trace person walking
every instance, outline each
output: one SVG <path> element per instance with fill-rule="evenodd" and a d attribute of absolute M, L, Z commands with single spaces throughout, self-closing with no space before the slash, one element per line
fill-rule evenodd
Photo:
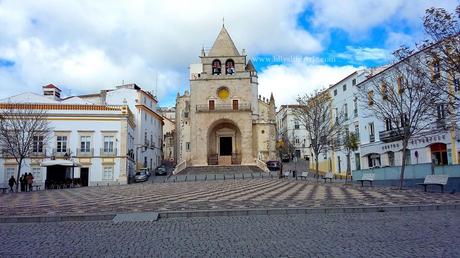
<path fill-rule="evenodd" d="M 27 177 L 28 191 L 32 191 L 32 186 L 34 177 L 33 176 L 30 172 L 29 175 Z"/>
<path fill-rule="evenodd" d="M 27 191 L 26 190 L 26 175 L 24 174 L 22 175 L 21 176 L 19 180 L 21 192 Z"/>
<path fill-rule="evenodd" d="M 10 187 L 10 191 L 13 192 L 14 192 L 13 186 L 18 183 L 16 181 L 14 177 L 15 176 L 11 176 L 8 183 Z"/>

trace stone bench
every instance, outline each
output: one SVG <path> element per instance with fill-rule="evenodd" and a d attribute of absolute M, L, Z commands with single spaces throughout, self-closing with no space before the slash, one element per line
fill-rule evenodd
<path fill-rule="evenodd" d="M 447 183 L 448 179 L 448 175 L 427 175 L 424 180 L 424 183 L 419 183 L 416 185 L 422 185 L 424 186 L 424 190 L 426 193 L 427 189 L 427 186 L 430 185 L 436 185 L 441 187 L 441 191 L 443 194 L 444 190 L 444 187 Z"/>
<path fill-rule="evenodd" d="M 375 174 L 373 173 L 367 173 L 363 174 L 361 179 L 356 181 L 361 182 L 362 187 L 364 186 L 364 182 L 366 181 L 369 182 L 371 187 L 374 185 L 372 185 L 374 180 Z"/>
<path fill-rule="evenodd" d="M 331 172 L 327 172 L 329 173 L 326 173 L 324 177 L 323 177 L 325 184 L 328 179 L 329 179 L 331 183 L 333 178 L 333 173 Z"/>
<path fill-rule="evenodd" d="M 307 179 L 309 174 L 309 172 L 302 172 L 300 176 L 298 176 L 302 179 L 303 178 Z"/>

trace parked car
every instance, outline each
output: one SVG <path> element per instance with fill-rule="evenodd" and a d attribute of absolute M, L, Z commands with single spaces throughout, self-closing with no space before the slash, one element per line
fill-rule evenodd
<path fill-rule="evenodd" d="M 281 168 L 281 162 L 272 160 L 273 161 L 267 161 L 266 163 L 267 167 L 270 171 L 274 171 L 282 169 Z"/>
<path fill-rule="evenodd" d="M 155 173 L 155 175 L 165 175 L 167 174 L 167 170 L 165 165 L 160 165 L 160 166 L 156 168 Z"/>
<path fill-rule="evenodd" d="M 144 172 L 136 172 L 136 174 L 134 178 L 134 181 L 137 182 L 143 182 L 148 180 L 148 175 Z"/>
<path fill-rule="evenodd" d="M 289 162 L 290 161 L 290 157 L 289 154 L 282 154 L 282 162 Z"/>
<path fill-rule="evenodd" d="M 149 178 L 151 175 L 151 173 L 149 168 L 141 168 L 140 172 L 144 172 Z"/>

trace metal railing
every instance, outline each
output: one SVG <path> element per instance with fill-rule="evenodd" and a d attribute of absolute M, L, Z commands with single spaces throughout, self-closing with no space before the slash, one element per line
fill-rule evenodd
<path fill-rule="evenodd" d="M 62 149 L 64 148 L 53 148 L 52 155 L 52 156 L 59 157 L 69 156 L 70 158 L 71 153 L 70 148 Z"/>
<path fill-rule="evenodd" d="M 116 148 L 110 149 L 101 148 L 100 151 L 100 156 L 103 157 L 113 157 L 117 155 L 117 150 Z"/>
<path fill-rule="evenodd" d="M 77 156 L 80 157 L 89 157 L 94 156 L 94 149 L 92 148 L 87 148 L 83 149 L 77 149 Z"/>
<path fill-rule="evenodd" d="M 226 104 L 216 104 L 213 106 L 211 106 L 207 104 L 202 104 L 196 105 L 196 111 L 199 112 L 226 112 L 231 111 L 229 112 L 236 111 L 251 111 L 251 104 L 249 103 L 239 103 L 238 105 Z"/>
<path fill-rule="evenodd" d="M 402 135 L 400 134 L 398 130 L 394 129 L 390 130 L 382 131 L 379 132 L 379 137 L 382 142 L 388 142 L 397 141 L 402 139 Z"/>

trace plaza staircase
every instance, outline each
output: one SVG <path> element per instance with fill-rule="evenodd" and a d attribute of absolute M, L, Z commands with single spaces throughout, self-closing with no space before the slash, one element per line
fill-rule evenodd
<path fill-rule="evenodd" d="M 208 175 L 210 174 L 215 175 L 219 175 L 226 174 L 224 175 L 242 174 L 260 173 L 265 171 L 256 166 L 232 165 L 230 166 L 204 166 L 188 167 L 178 173 L 178 175 Z"/>

